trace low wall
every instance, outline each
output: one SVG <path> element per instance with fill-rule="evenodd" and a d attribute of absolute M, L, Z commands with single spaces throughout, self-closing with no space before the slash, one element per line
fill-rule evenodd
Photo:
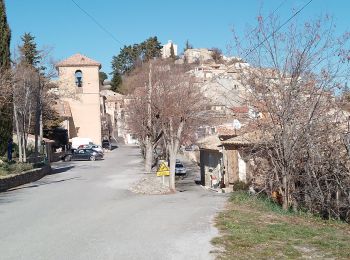
<path fill-rule="evenodd" d="M 4 178 L 0 179 L 0 192 L 6 191 L 7 190 L 24 184 L 36 181 L 40 179 L 52 171 L 50 166 L 43 166 L 45 167 L 30 170 L 20 174 L 11 176 Z"/>

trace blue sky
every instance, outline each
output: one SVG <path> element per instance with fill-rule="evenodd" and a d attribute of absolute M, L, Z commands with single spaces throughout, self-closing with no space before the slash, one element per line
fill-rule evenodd
<path fill-rule="evenodd" d="M 179 51 L 183 49 L 184 43 L 188 39 L 193 46 L 199 48 L 220 47 L 225 53 L 232 36 L 231 29 L 233 25 L 238 33 L 243 33 L 246 27 L 255 25 L 258 12 L 267 15 L 280 6 L 276 13 L 284 21 L 292 14 L 292 8 L 297 9 L 309 0 L 214 0 L 177 0 L 173 1 L 147 0 L 120 1 L 116 0 L 75 0 L 80 6 L 90 14 L 122 43 L 127 45 L 140 42 L 151 36 L 157 36 L 162 43 L 172 40 L 179 45 Z M 86 55 L 102 63 L 102 71 L 111 72 L 110 64 L 112 56 L 118 54 L 122 45 L 114 40 L 100 28 L 70 0 L 5 0 L 8 19 L 12 32 L 12 51 L 20 42 L 20 36 L 27 32 L 31 32 L 36 38 L 39 47 L 48 46 L 53 48 L 52 55 L 55 60 L 60 60 L 78 52 Z M 339 33 L 349 29 L 350 25 L 349 13 L 350 7 L 350 1 L 344 0 L 313 0 L 309 6 L 301 13 L 299 19 L 306 19 L 315 17 L 322 14 L 329 14 L 333 16 Z"/>

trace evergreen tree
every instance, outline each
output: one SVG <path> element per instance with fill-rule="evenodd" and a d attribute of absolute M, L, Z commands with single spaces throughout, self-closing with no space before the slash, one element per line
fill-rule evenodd
<path fill-rule="evenodd" d="M 0 0 L 0 68 L 9 68 L 10 66 L 10 46 L 11 32 L 9 26 L 7 22 L 7 19 L 5 7 L 4 0 Z"/>
<path fill-rule="evenodd" d="M 190 41 L 186 40 L 185 44 L 184 53 L 187 49 L 191 49 L 194 47 L 188 42 Z"/>
<path fill-rule="evenodd" d="M 152 59 L 157 57 L 161 57 L 161 52 L 162 46 L 160 42 L 158 40 L 156 36 L 146 39 L 144 42 L 143 41 L 140 45 L 140 50 L 141 60 L 146 62 Z"/>
<path fill-rule="evenodd" d="M 171 59 L 175 59 L 177 57 L 175 55 L 173 43 L 171 43 L 170 50 L 170 57 Z"/>
<path fill-rule="evenodd" d="M 25 33 L 21 38 L 23 45 L 19 47 L 21 56 L 21 61 L 33 66 L 33 67 L 37 67 L 40 61 L 41 57 L 40 58 L 40 53 L 37 49 L 37 45 L 35 42 L 35 37 L 30 34 L 32 33 Z"/>
<path fill-rule="evenodd" d="M 11 67 L 10 58 L 10 46 L 11 32 L 9 26 L 7 22 L 6 11 L 5 7 L 4 0 L 0 0 L 0 77 L 4 77 L 6 71 Z M 13 123 L 12 120 L 13 116 L 13 112 L 11 103 L 12 97 L 5 96 L 5 97 L 2 96 L 6 91 L 2 89 L 8 87 L 4 85 L 0 85 L 0 96 L 2 100 L 5 99 L 9 101 L 4 104 L 0 104 L 0 155 L 4 154 L 6 150 L 8 141 L 12 136 Z"/>
<path fill-rule="evenodd" d="M 113 56 L 112 61 L 112 68 L 113 70 L 111 74 L 112 76 L 111 84 L 114 91 L 119 91 L 122 83 L 122 76 L 127 74 L 134 70 L 138 66 L 144 62 L 146 62 L 151 59 L 156 58 L 161 56 L 161 52 L 162 46 L 158 40 L 156 36 L 147 39 L 139 44 L 135 44 L 123 47 L 120 52 L 117 56 Z"/>
<path fill-rule="evenodd" d="M 120 74 L 118 73 L 114 73 L 111 81 L 111 90 L 115 92 L 120 92 L 120 90 L 122 83 L 122 78 Z"/>
<path fill-rule="evenodd" d="M 101 71 L 99 73 L 99 80 L 101 85 L 103 85 L 104 80 L 108 79 L 108 77 L 106 73 Z"/>

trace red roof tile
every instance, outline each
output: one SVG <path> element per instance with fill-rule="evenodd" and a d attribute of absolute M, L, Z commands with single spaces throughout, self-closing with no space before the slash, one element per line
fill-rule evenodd
<path fill-rule="evenodd" d="M 77 53 L 66 59 L 57 63 L 56 66 L 56 67 L 60 67 L 79 66 L 99 66 L 100 69 L 102 64 L 90 58 L 79 53 Z"/>

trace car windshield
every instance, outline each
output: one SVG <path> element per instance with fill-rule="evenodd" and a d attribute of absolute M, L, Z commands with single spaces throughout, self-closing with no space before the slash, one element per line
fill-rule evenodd
<path fill-rule="evenodd" d="M 176 164 L 176 168 L 182 168 L 185 167 L 181 164 Z"/>

